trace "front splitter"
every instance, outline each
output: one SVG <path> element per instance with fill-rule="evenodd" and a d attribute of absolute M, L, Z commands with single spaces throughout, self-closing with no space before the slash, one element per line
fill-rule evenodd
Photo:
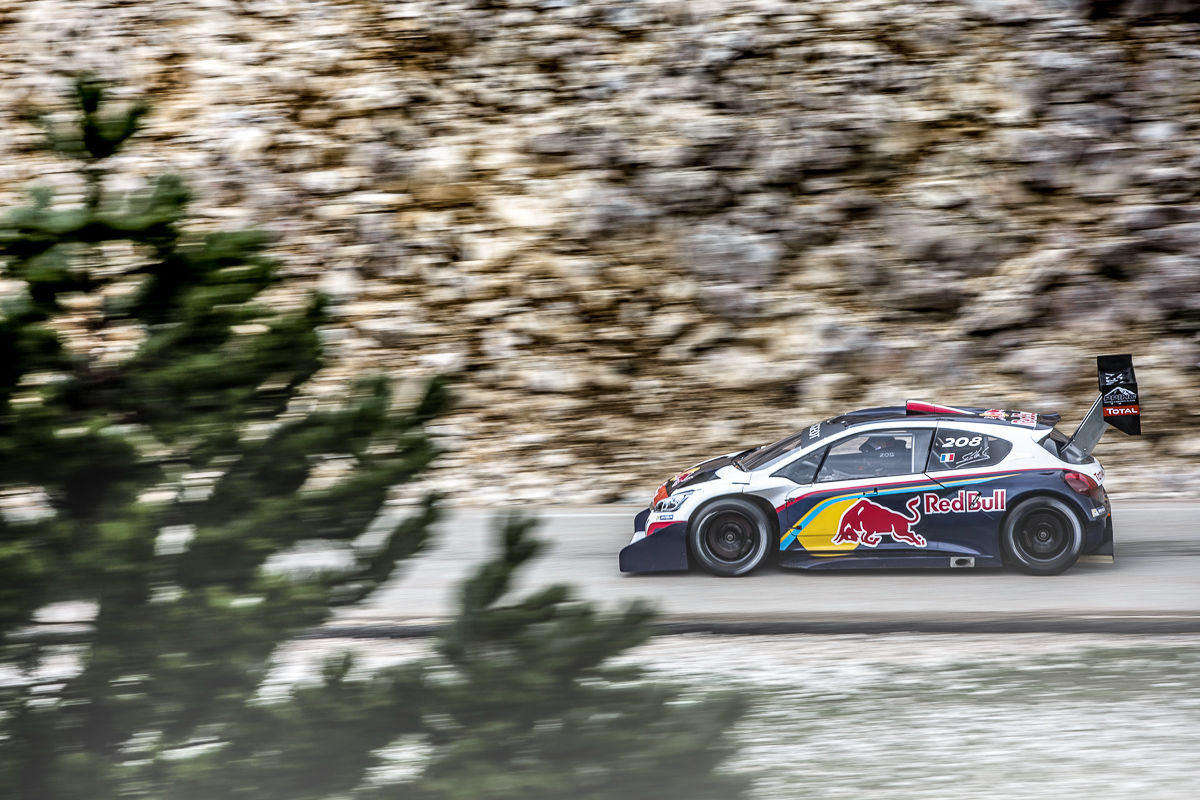
<path fill-rule="evenodd" d="M 622 572 L 660 572 L 687 571 L 689 567 L 687 547 L 687 522 L 677 522 L 658 529 L 650 536 L 638 536 L 641 531 L 635 532 L 634 540 L 619 552 L 619 567 Z"/>

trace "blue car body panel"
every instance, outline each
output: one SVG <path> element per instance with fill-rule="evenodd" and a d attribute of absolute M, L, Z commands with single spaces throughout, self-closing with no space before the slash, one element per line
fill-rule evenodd
<path fill-rule="evenodd" d="M 622 549 L 619 554 L 619 567 L 622 572 L 653 572 L 688 571 L 689 565 L 686 522 L 676 522 L 656 530 L 653 534 L 633 542 Z"/>
<path fill-rule="evenodd" d="M 1083 554 L 1111 554 L 1112 531 L 1106 495 L 1101 492 L 1098 499 L 1071 491 L 1057 470 L 1009 470 L 987 475 L 923 478 L 851 489 L 813 491 L 794 500 L 777 510 L 780 533 L 780 566 L 815 569 L 889 567 L 950 566 L 949 557 L 974 557 L 974 567 L 1003 565 L 1000 532 L 1005 513 L 1023 500 L 1036 496 L 1050 496 L 1064 502 L 1076 512 L 1085 531 Z"/>
<path fill-rule="evenodd" d="M 645 532 L 648 520 L 652 509 L 648 507 L 637 514 L 634 520 L 634 533 Z"/>

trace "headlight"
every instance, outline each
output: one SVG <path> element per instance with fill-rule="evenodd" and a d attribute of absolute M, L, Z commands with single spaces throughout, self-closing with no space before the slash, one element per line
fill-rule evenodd
<path fill-rule="evenodd" d="M 673 512 L 682 506 L 689 496 L 693 494 L 693 490 L 685 490 L 673 494 L 655 504 L 654 509 L 657 512 Z"/>

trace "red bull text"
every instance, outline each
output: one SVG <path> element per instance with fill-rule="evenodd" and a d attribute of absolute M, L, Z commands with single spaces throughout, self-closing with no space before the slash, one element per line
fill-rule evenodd
<path fill-rule="evenodd" d="M 923 495 L 923 510 L 925 514 L 962 513 L 984 511 L 1003 511 L 1006 507 L 1006 490 L 996 490 L 989 496 L 982 495 L 980 492 L 960 490 L 955 497 L 943 497 L 933 493 L 927 493 Z"/>

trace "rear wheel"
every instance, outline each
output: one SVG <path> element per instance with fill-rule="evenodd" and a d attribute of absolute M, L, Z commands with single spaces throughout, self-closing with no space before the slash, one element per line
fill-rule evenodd
<path fill-rule="evenodd" d="M 1064 572 L 1078 560 L 1083 544 L 1083 529 L 1077 515 L 1062 501 L 1051 498 L 1036 498 L 1021 503 L 1006 516 L 1001 535 L 1005 554 L 1009 563 L 1027 574 L 1040 575 L 1054 575 Z"/>
<path fill-rule="evenodd" d="M 765 515 L 751 501 L 731 497 L 717 500 L 701 510 L 690 526 L 688 536 L 691 554 L 704 570 L 719 576 L 738 576 L 752 571 L 766 558 L 771 538 Z"/>

